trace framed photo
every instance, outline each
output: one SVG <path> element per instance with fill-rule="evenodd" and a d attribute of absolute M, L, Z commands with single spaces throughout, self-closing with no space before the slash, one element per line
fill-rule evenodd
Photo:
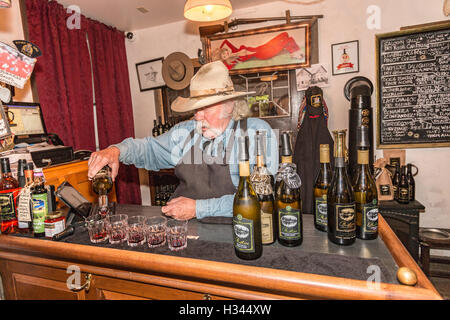
<path fill-rule="evenodd" d="M 310 31 L 311 27 L 310 23 L 301 22 L 287 25 L 281 25 L 216 35 L 207 36 L 205 43 L 205 52 L 207 61 L 210 62 L 220 60 L 225 64 L 230 71 L 230 74 L 238 74 L 275 71 L 301 68 L 310 66 Z"/>
<path fill-rule="evenodd" d="M 336 75 L 352 73 L 359 72 L 359 41 L 355 39 L 354 41 L 332 44 L 332 75 Z"/>
<path fill-rule="evenodd" d="M 162 69 L 163 57 L 158 58 L 136 64 L 137 74 L 140 88 L 140 92 L 154 89 L 164 87 L 165 83 L 162 76 Z"/>

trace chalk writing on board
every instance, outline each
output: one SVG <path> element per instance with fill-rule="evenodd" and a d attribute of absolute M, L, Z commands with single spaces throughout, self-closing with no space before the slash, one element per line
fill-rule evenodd
<path fill-rule="evenodd" d="M 379 39 L 379 54 L 380 126 L 380 144 L 412 144 L 450 142 L 450 28 L 409 34 L 397 35 Z"/>

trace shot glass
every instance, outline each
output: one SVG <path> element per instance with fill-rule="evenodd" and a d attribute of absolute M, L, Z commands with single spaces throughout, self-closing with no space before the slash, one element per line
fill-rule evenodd
<path fill-rule="evenodd" d="M 144 216 L 133 216 L 128 218 L 127 237 L 127 242 L 129 246 L 134 247 L 144 244 L 146 239 L 145 236 L 145 226 L 144 221 L 145 223 L 146 217 Z"/>
<path fill-rule="evenodd" d="M 178 251 L 183 249 L 187 247 L 187 232 L 188 220 L 178 220 L 172 219 L 167 221 L 167 238 L 168 246 L 171 251 Z"/>
<path fill-rule="evenodd" d="M 110 244 L 118 244 L 123 242 L 127 240 L 128 215 L 122 214 L 117 214 L 115 215 L 111 215 L 106 218 L 107 224 L 107 230 Z"/>
<path fill-rule="evenodd" d="M 86 221 L 86 226 L 88 230 L 89 235 L 91 243 L 102 243 L 108 241 L 107 222 L 101 215 L 97 214 L 94 214 L 96 215 L 89 217 L 87 223 Z"/>
<path fill-rule="evenodd" d="M 146 218 L 145 227 L 146 237 L 149 248 L 154 248 L 159 247 L 165 245 L 166 241 L 166 234 L 167 218 L 160 216 Z"/>

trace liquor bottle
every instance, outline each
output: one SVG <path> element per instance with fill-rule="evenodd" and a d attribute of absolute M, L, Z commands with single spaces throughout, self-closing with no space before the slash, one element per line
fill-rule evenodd
<path fill-rule="evenodd" d="M 165 122 L 163 126 L 163 130 L 164 132 L 168 132 L 170 129 L 171 128 L 168 120 L 165 120 Z"/>
<path fill-rule="evenodd" d="M 393 186 L 394 200 L 398 201 L 398 197 L 399 195 L 398 190 L 398 186 L 400 182 L 400 164 L 398 163 L 395 164 L 396 167 L 394 176 L 392 182 Z"/>
<path fill-rule="evenodd" d="M 10 167 L 10 163 L 9 158 L 1 158 L 0 161 L 1 165 L 2 177 L 0 183 L 0 198 L 1 232 L 3 234 L 10 234 L 18 232 L 18 225 L 16 203 L 16 199 L 19 193 L 19 186 L 18 182 L 12 175 Z"/>
<path fill-rule="evenodd" d="M 158 135 L 162 135 L 164 132 L 164 128 L 162 122 L 161 116 L 159 116 L 158 119 L 158 123 L 157 127 L 158 131 Z"/>
<path fill-rule="evenodd" d="M 281 162 L 276 179 L 276 190 L 275 194 L 276 200 L 276 206 L 278 230 L 278 240 L 280 244 L 291 247 L 301 245 L 303 238 L 303 229 L 300 193 L 301 180 L 296 171 L 296 165 L 292 163 L 292 151 L 289 134 L 285 132 L 281 136 Z"/>
<path fill-rule="evenodd" d="M 152 131 L 152 135 L 153 137 L 157 137 L 159 135 L 157 123 L 155 118 L 154 121 L 153 119 L 154 125 Z"/>
<path fill-rule="evenodd" d="M 332 173 L 330 165 L 330 152 L 328 144 L 320 144 L 320 169 L 314 185 L 314 225 L 317 230 L 327 232 L 327 192 L 330 185 Z"/>
<path fill-rule="evenodd" d="M 272 183 L 271 185 L 272 177 L 265 164 L 264 155 L 264 136 L 257 132 L 256 139 L 256 165 L 250 177 L 250 180 L 255 191 L 257 193 L 261 209 L 261 220 L 262 244 L 266 245 L 274 243 L 276 238 L 276 222 L 274 210 L 274 201 Z"/>
<path fill-rule="evenodd" d="M 161 206 L 160 190 L 160 186 L 158 185 L 156 186 L 155 187 L 155 206 Z"/>
<path fill-rule="evenodd" d="M 357 163 L 356 174 L 353 186 L 356 212 L 356 234 L 357 238 L 365 240 L 372 240 L 377 238 L 378 234 L 378 197 L 376 185 L 369 166 L 369 158 L 370 154 L 369 149 L 369 142 L 368 127 L 363 126 L 357 129 L 357 145 L 358 149 L 357 154 Z"/>
<path fill-rule="evenodd" d="M 239 153 L 239 172 L 240 176 L 238 188 L 234 198 L 233 207 L 233 236 L 235 253 L 240 259 L 249 260 L 253 260 L 258 258 L 262 255 L 263 245 L 262 247 L 260 204 L 257 196 L 250 182 L 250 172 L 248 146 L 248 137 L 238 137 Z"/>
<path fill-rule="evenodd" d="M 34 171 L 34 185 L 31 197 L 32 208 L 33 220 L 33 229 L 35 237 L 45 237 L 45 219 L 48 212 L 48 204 L 47 191 L 44 185 L 45 181 L 42 169 L 36 168 Z"/>
<path fill-rule="evenodd" d="M 20 159 L 18 163 L 18 169 L 17 173 L 18 177 L 19 188 L 24 188 L 26 185 L 26 179 L 25 175 L 26 165 L 26 159 Z M 31 226 L 30 222 L 24 221 L 20 221 L 18 216 L 18 228 L 20 233 L 29 233 L 31 230 Z"/>
<path fill-rule="evenodd" d="M 108 166 L 104 166 L 94 177 L 92 181 L 92 187 L 94 192 L 98 195 L 98 200 L 99 212 L 101 215 L 105 215 L 109 212 L 108 194 L 111 190 L 113 186 L 111 175 L 111 168 Z"/>
<path fill-rule="evenodd" d="M 412 174 L 412 164 L 407 164 L 407 179 L 409 187 L 409 199 L 410 201 L 414 201 L 415 199 L 415 181 Z"/>
<path fill-rule="evenodd" d="M 402 166 L 401 169 L 400 181 L 398 185 L 398 202 L 402 204 L 408 204 L 409 202 L 409 186 L 406 174 L 406 166 Z"/>
<path fill-rule="evenodd" d="M 335 144 L 334 148 L 335 166 L 332 180 L 327 193 L 328 237 L 330 241 L 339 245 L 350 245 L 354 243 L 356 236 L 355 213 L 355 204 L 352 186 L 347 173 L 345 158 L 345 146 L 346 130 L 333 131 Z"/>

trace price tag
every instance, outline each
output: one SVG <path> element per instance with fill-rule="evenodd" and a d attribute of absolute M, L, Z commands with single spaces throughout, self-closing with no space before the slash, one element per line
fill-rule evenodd
<path fill-rule="evenodd" d="M 23 188 L 19 198 L 18 201 L 17 211 L 18 217 L 18 221 L 23 222 L 31 222 L 30 202 L 31 198 L 31 192 L 30 188 Z"/>

